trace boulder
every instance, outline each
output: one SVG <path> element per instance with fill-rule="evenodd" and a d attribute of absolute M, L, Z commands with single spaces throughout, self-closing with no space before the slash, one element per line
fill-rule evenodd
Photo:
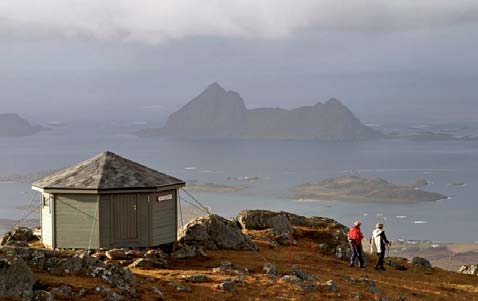
<path fill-rule="evenodd" d="M 320 285 L 321 288 L 325 291 L 330 292 L 334 292 L 334 294 L 337 290 L 337 286 L 335 281 L 331 280 L 328 281 Z"/>
<path fill-rule="evenodd" d="M 274 264 L 270 263 L 265 263 L 262 269 L 264 270 L 269 278 L 275 278 L 279 276 L 279 273 L 277 268 Z"/>
<path fill-rule="evenodd" d="M 414 257 L 412 260 L 412 264 L 417 267 L 424 268 L 428 270 L 430 270 L 432 269 L 432 265 L 431 264 L 427 259 L 420 257 Z"/>
<path fill-rule="evenodd" d="M 0 245 L 3 246 L 8 244 L 6 243 L 10 244 L 12 241 L 13 243 L 13 239 L 11 235 L 11 232 L 8 232 L 6 233 L 1 236 L 0 237 Z"/>
<path fill-rule="evenodd" d="M 105 297 L 105 299 L 103 300 L 110 301 L 116 301 L 123 300 L 123 297 L 117 293 L 110 289 L 106 287 L 100 286 L 102 287 L 97 287 L 96 286 L 95 291 Z"/>
<path fill-rule="evenodd" d="M 96 267 L 91 271 L 89 273 L 90 276 L 101 279 L 109 283 L 118 288 L 123 292 L 129 295 L 134 295 L 136 292 L 133 286 L 135 286 L 137 283 L 136 279 L 130 269 L 116 264 L 109 264 L 104 267 Z"/>
<path fill-rule="evenodd" d="M 36 280 L 34 275 L 23 259 L 15 255 L 3 254 L 0 255 L 0 297 L 6 297 L 10 296 L 17 297 L 27 300 L 31 299 L 33 295 L 33 286 Z"/>
<path fill-rule="evenodd" d="M 321 217 L 306 217 L 282 211 L 276 212 L 265 210 L 243 210 L 235 217 L 242 229 L 255 230 L 261 230 L 270 229 L 276 237 L 274 240 L 281 245 L 287 245 L 291 242 L 288 233 L 293 226 L 312 228 L 317 231 L 309 238 L 316 238 L 318 243 L 322 243 L 324 247 L 322 251 L 335 256 L 340 259 L 345 260 L 350 260 L 351 251 L 347 239 L 348 228 L 332 219 Z M 295 238 L 292 244 L 296 244 Z M 294 238 L 299 236 L 295 233 Z"/>
<path fill-rule="evenodd" d="M 463 265 L 458 271 L 459 273 L 473 275 L 478 275 L 478 264 L 471 264 L 469 265 Z"/>
<path fill-rule="evenodd" d="M 104 260 L 106 259 L 106 255 L 105 252 L 98 252 L 93 254 L 90 256 L 99 260 Z"/>
<path fill-rule="evenodd" d="M 179 235 L 178 235 L 180 244 L 185 244 L 196 247 L 200 246 L 209 249 L 251 250 L 257 250 L 256 246 L 252 241 L 249 236 L 243 234 L 237 223 L 226 219 L 217 215 L 210 215 L 208 216 L 198 218 L 190 222 L 181 229 L 179 231 Z"/>
<path fill-rule="evenodd" d="M 283 282 L 296 284 L 301 282 L 301 279 L 298 277 L 294 275 L 285 275 L 281 277 L 280 280 L 281 281 Z"/>
<path fill-rule="evenodd" d="M 137 269 L 150 269 L 163 268 L 167 267 L 167 263 L 166 260 L 162 259 L 153 258 L 149 257 L 144 257 L 146 258 L 141 258 L 136 260 L 128 266 L 130 267 L 128 268 Z"/>
<path fill-rule="evenodd" d="M 170 257 L 176 259 L 182 259 L 194 257 L 196 256 L 196 252 L 195 252 L 194 248 L 191 247 L 185 244 L 183 244 L 180 248 L 176 249 L 173 253 L 170 254 Z"/>
<path fill-rule="evenodd" d="M 183 275 L 182 277 L 186 282 L 199 283 L 208 282 L 209 280 L 208 276 L 204 274 L 194 274 L 192 275 Z"/>
<path fill-rule="evenodd" d="M 232 274 L 236 275 L 241 276 L 248 273 L 248 272 L 247 268 L 241 266 L 233 263 L 229 261 L 222 261 L 218 267 L 213 268 L 213 273 L 219 273 L 223 272 L 227 274 Z"/>
<path fill-rule="evenodd" d="M 33 298 L 30 300 L 35 301 L 54 301 L 54 299 L 52 295 L 49 292 L 41 290 L 38 290 L 33 292 Z"/>
<path fill-rule="evenodd" d="M 26 242 L 31 240 L 34 238 L 32 229 L 31 229 L 27 227 L 19 227 L 15 229 L 14 229 L 11 235 L 14 241 L 21 241 Z"/>
<path fill-rule="evenodd" d="M 218 285 L 218 289 L 229 292 L 231 292 L 235 290 L 236 284 L 234 281 L 224 281 Z"/>
<path fill-rule="evenodd" d="M 279 216 L 281 216 L 281 212 L 275 212 L 267 210 L 242 210 L 236 217 L 236 219 L 243 229 L 252 230 L 260 230 L 269 229 L 273 227 L 273 219 L 275 219 Z M 278 225 L 283 220 L 275 220 Z"/>
<path fill-rule="evenodd" d="M 143 256 L 138 256 L 140 257 L 151 258 L 157 258 L 155 259 L 161 258 L 163 259 L 167 257 L 167 254 L 163 251 L 160 249 L 152 249 L 145 252 Z M 137 256 L 135 255 L 134 257 L 139 257 Z"/>
<path fill-rule="evenodd" d="M 335 228 L 344 231 L 348 231 L 347 227 L 330 218 L 318 217 L 307 217 L 283 211 L 277 212 L 266 210 L 243 210 L 235 217 L 243 229 L 254 230 L 261 230 L 273 228 L 273 219 L 278 216 L 282 216 L 287 218 L 293 226 L 299 226 L 310 227 L 319 229 L 324 228 Z"/>
<path fill-rule="evenodd" d="M 296 288 L 302 291 L 307 292 L 311 292 L 319 290 L 319 286 L 316 285 L 316 282 L 317 278 L 303 271 L 294 268 L 289 274 L 282 276 L 279 280 L 282 282 L 293 284 Z"/>
<path fill-rule="evenodd" d="M 272 232 L 277 235 L 288 234 L 293 230 L 292 224 L 287 217 L 286 217 L 282 215 L 279 215 L 272 217 L 270 221 L 271 223 Z"/>
<path fill-rule="evenodd" d="M 402 264 L 396 261 L 391 260 L 387 260 L 389 261 L 386 261 L 386 264 L 397 270 L 404 271 L 408 269 Z"/>
<path fill-rule="evenodd" d="M 313 282 L 318 280 L 318 278 L 317 277 L 306 272 L 302 270 L 298 269 L 295 268 L 288 274 L 297 276 L 299 278 L 304 281 L 308 281 Z"/>
<path fill-rule="evenodd" d="M 65 298 L 70 298 L 74 297 L 74 294 L 73 289 L 70 285 L 64 284 L 64 285 L 57 287 L 52 288 L 50 291 L 51 294 L 58 297 Z"/>
<path fill-rule="evenodd" d="M 128 258 L 126 252 L 126 250 L 122 249 L 113 249 L 106 251 L 106 253 L 105 254 L 107 258 L 111 260 L 123 260 Z"/>
<path fill-rule="evenodd" d="M 158 287 L 152 287 L 152 292 L 156 295 L 161 296 L 159 297 L 164 297 L 164 292 Z"/>
<path fill-rule="evenodd" d="M 73 274 L 79 274 L 82 270 L 83 266 L 83 262 L 81 258 L 75 257 L 67 257 L 65 258 L 53 257 L 51 258 L 46 258 L 44 264 L 44 270 L 51 273 L 56 275 Z"/>
<path fill-rule="evenodd" d="M 191 288 L 190 287 L 186 285 L 181 284 L 177 286 L 176 289 L 177 291 L 184 292 L 190 292 L 191 290 Z"/>

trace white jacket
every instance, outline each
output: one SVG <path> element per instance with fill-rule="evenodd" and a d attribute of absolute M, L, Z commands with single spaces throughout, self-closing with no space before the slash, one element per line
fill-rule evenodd
<path fill-rule="evenodd" d="M 380 235 L 384 231 L 380 229 L 375 229 L 374 231 L 373 229 L 371 240 L 371 253 L 380 253 L 386 251 L 381 249 L 382 247 L 381 239 L 382 241 L 382 239 Z M 385 243 L 382 244 L 385 246 Z"/>

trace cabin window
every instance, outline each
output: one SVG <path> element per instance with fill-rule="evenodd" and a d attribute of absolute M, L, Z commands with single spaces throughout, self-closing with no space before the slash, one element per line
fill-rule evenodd
<path fill-rule="evenodd" d="M 165 201 L 167 200 L 171 200 L 173 199 L 173 195 L 172 194 L 169 194 L 165 195 L 161 195 L 157 197 L 157 202 Z"/>

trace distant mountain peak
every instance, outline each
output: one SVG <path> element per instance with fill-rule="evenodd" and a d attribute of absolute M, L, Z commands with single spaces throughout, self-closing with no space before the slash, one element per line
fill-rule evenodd
<path fill-rule="evenodd" d="M 240 94 L 234 91 L 227 91 L 215 81 L 208 86 L 205 90 L 177 111 L 169 116 L 166 126 L 157 133 L 162 134 L 189 137 L 252 138 L 307 139 L 340 140 L 366 139 L 379 137 L 381 135 L 362 124 L 350 110 L 338 100 L 333 98 L 324 103 L 317 103 L 312 110 L 310 106 L 290 110 L 263 108 L 248 110 Z M 153 132 L 149 131 L 145 134 L 151 136 Z"/>
<path fill-rule="evenodd" d="M 331 98 L 324 103 L 327 105 L 339 105 L 344 106 L 344 105 L 341 101 L 336 98 Z"/>
<path fill-rule="evenodd" d="M 208 86 L 205 90 L 206 91 L 210 90 L 217 91 L 222 91 L 226 92 L 226 91 L 218 82 L 214 82 L 209 85 Z"/>

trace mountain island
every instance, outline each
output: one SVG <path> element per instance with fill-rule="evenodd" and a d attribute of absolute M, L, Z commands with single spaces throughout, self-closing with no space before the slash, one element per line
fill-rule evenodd
<path fill-rule="evenodd" d="M 27 136 L 32 135 L 42 130 L 44 128 L 40 126 L 32 126 L 28 121 L 21 117 L 17 114 L 11 113 L 6 114 L 0 114 L 0 137 L 10 137 Z"/>
<path fill-rule="evenodd" d="M 324 103 L 318 103 L 312 106 L 304 106 L 289 110 L 278 108 L 266 108 L 248 109 L 239 93 L 232 91 L 227 91 L 216 82 L 207 87 L 204 91 L 177 111 L 170 115 L 165 126 L 159 129 L 150 128 L 139 131 L 135 134 L 144 137 L 171 136 L 182 137 L 223 138 L 253 138 L 286 139 L 353 140 L 371 139 L 381 137 L 381 134 L 364 125 L 347 107 L 334 97 Z"/>

